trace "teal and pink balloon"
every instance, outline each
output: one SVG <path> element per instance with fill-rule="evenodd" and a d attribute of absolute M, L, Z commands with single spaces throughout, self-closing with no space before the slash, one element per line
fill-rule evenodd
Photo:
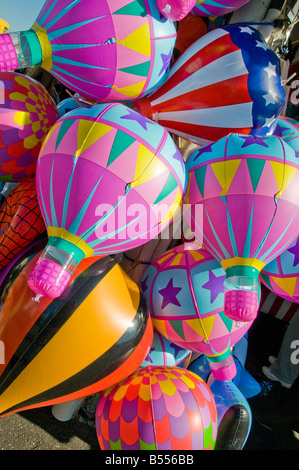
<path fill-rule="evenodd" d="M 148 120 L 136 112 L 121 104 L 98 104 L 89 108 L 79 108 L 64 115 L 49 132 L 39 155 L 36 177 L 38 198 L 49 238 L 48 244 L 33 270 L 28 282 L 33 291 L 38 295 L 56 297 L 61 294 L 80 260 L 86 257 L 119 253 L 132 249 L 145 243 L 156 236 L 167 227 L 181 208 L 186 182 L 185 163 L 170 134 L 161 126 Z"/>
<path fill-rule="evenodd" d="M 238 9 L 250 0 L 221 0 L 217 1 L 211 0 L 197 0 L 195 5 L 193 9 L 192 8 L 192 13 L 198 16 L 206 17 L 207 16 L 220 16 L 228 14 Z"/>
<path fill-rule="evenodd" d="M 182 53 L 171 67 L 167 79 L 156 91 L 135 101 L 133 105 L 140 113 L 164 126 L 170 132 L 202 146 L 218 140 L 231 132 L 254 135 L 266 135 L 271 134 L 286 101 L 285 93 L 282 85 L 279 58 L 267 45 L 258 30 L 246 25 L 230 25 L 212 30 L 195 41 Z"/>
<path fill-rule="evenodd" d="M 236 375 L 236 368 L 230 349 L 250 328 L 251 322 L 237 322 L 227 317 L 224 313 L 225 272 L 219 262 L 204 248 L 197 250 L 186 249 L 184 244 L 168 251 L 153 262 L 145 271 L 142 278 L 141 288 L 145 296 L 154 327 L 166 338 L 180 347 L 203 354 L 207 357 L 214 376 L 219 380 L 230 380 Z"/>
<path fill-rule="evenodd" d="M 0 71 L 9 71 L 37 65 L 48 71 L 68 88 L 94 101 L 118 101 L 131 100 L 142 96 L 162 83 L 166 77 L 176 38 L 175 25 L 160 14 L 155 0 L 46 0 L 33 25 L 27 30 L 2 34 L 0 38 Z"/>
<path fill-rule="evenodd" d="M 262 283 L 269 289 L 277 295 L 291 302 L 299 303 L 299 237 L 297 237 L 293 243 L 276 258 L 265 266 L 261 272 L 260 278 Z"/>
<path fill-rule="evenodd" d="M 286 117 L 280 117 L 277 122 L 277 124 L 273 133 L 275 135 L 279 137 L 284 141 L 291 147 L 292 147 L 296 154 L 296 156 L 299 160 L 299 122 L 294 119 Z"/>
<path fill-rule="evenodd" d="M 299 162 L 293 149 L 280 138 L 276 136 L 263 137 L 250 135 L 230 134 L 215 143 L 192 152 L 187 160 L 187 168 L 189 175 L 189 183 L 186 193 L 185 202 L 202 211 L 202 221 L 196 220 L 196 216 L 191 212 L 195 232 L 203 239 L 204 245 L 222 265 L 226 275 L 224 312 L 230 318 L 241 321 L 253 320 L 257 314 L 259 302 L 258 297 L 259 273 L 266 265 L 288 248 L 298 235 L 299 219 Z"/>
<path fill-rule="evenodd" d="M 187 368 L 189 364 L 191 359 L 192 353 L 191 351 L 180 347 L 176 344 L 171 342 L 167 338 L 160 334 L 158 330 L 154 329 L 153 341 L 150 349 L 145 359 L 141 365 L 143 367 L 150 365 L 159 366 L 173 366 L 178 367 Z"/>
<path fill-rule="evenodd" d="M 157 0 L 157 5 L 160 12 L 164 16 L 170 20 L 174 21 L 178 21 L 183 19 L 192 9 L 195 5 L 197 0 Z"/>
<path fill-rule="evenodd" d="M 150 451 L 183 450 L 214 450 L 217 434 L 217 412 L 213 396 L 207 384 L 198 376 L 190 371 L 177 367 L 170 367 L 148 366 L 140 368 L 125 380 L 103 392 L 97 405 L 95 421 L 98 440 L 102 450 L 146 450 Z"/>

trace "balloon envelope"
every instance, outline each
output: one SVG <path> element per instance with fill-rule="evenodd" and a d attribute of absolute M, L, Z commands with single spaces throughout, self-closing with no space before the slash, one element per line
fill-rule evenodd
<path fill-rule="evenodd" d="M 157 0 L 157 5 L 160 12 L 162 14 L 168 19 L 173 21 L 177 21 L 181 20 L 189 13 L 196 3 L 196 0 Z"/>
<path fill-rule="evenodd" d="M 29 260 L 15 281 L 8 293 L 0 312 L 0 339 L 5 345 L 5 364 L 0 364 L 0 416 L 23 410 L 61 403 L 94 394 L 120 381 L 136 370 L 145 358 L 153 339 L 153 328 L 138 288 L 111 257 L 83 260 L 77 268 L 63 298 L 54 300 L 42 298 L 37 303 L 27 285 L 27 279 L 38 255 Z"/>
<path fill-rule="evenodd" d="M 226 27 L 221 27 L 207 33 L 191 45 L 176 61 L 172 67 L 165 83 L 156 91 L 134 103 L 135 109 L 145 116 L 156 121 L 173 133 L 202 146 L 216 141 L 232 132 L 262 135 L 271 134 L 286 100 L 280 76 L 280 62 L 275 53 L 267 46 L 259 32 L 252 27 L 231 25 Z"/>
<path fill-rule="evenodd" d="M 41 145 L 44 139 L 51 127 L 59 117 L 56 105 L 47 91 L 39 82 L 27 76 L 13 72 L 8 72 L 4 73 L 0 73 L 0 80 L 1 88 L 0 93 L 2 97 L 0 101 L 0 180 L 7 181 L 19 181 L 31 176 L 35 175 L 37 160 Z"/>
<path fill-rule="evenodd" d="M 299 166 L 293 149 L 277 136 L 262 137 L 231 134 L 213 144 L 192 152 L 187 161 L 189 180 L 185 201 L 198 209 L 202 209 L 202 220 L 196 222 L 196 212 L 191 213 L 194 223 L 194 229 L 203 240 L 204 245 L 222 265 L 226 273 L 225 313 L 232 318 L 245 321 L 256 318 L 258 304 L 258 278 L 260 270 L 289 246 L 297 235 L 299 220 Z"/>
<path fill-rule="evenodd" d="M 98 439 L 102 450 L 210 450 L 214 449 L 217 432 L 217 420 L 215 403 L 210 389 L 200 377 L 184 369 L 173 367 L 148 366 L 139 369 L 129 377 L 114 387 L 105 390 L 99 400 L 96 412 L 96 427 Z"/>
<path fill-rule="evenodd" d="M 174 216 L 180 209 L 186 185 L 186 175 L 184 161 L 172 139 L 164 128 L 148 120 L 136 112 L 120 104 L 102 104 L 88 108 L 83 108 L 70 112 L 58 121 L 49 134 L 39 156 L 37 171 L 37 184 L 38 198 L 49 236 L 48 246 L 30 279 L 30 285 L 37 294 L 55 297 L 59 296 L 78 262 L 85 256 L 123 252 L 141 245 L 153 238 L 169 225 Z M 57 276 L 58 281 L 52 281 L 52 273 Z"/>

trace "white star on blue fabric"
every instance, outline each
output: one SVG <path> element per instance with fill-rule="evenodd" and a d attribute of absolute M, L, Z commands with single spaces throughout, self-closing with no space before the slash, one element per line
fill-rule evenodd
<path fill-rule="evenodd" d="M 256 47 L 262 48 L 262 49 L 266 51 L 267 49 L 268 51 L 268 46 L 263 42 L 256 41 Z"/>
<path fill-rule="evenodd" d="M 276 94 L 273 92 L 270 91 L 262 97 L 266 100 L 266 106 L 268 106 L 270 104 L 276 104 L 277 100 L 277 94 Z"/>
<path fill-rule="evenodd" d="M 276 65 L 271 63 L 272 62 L 269 62 L 268 67 L 267 67 L 264 69 L 267 74 L 269 79 L 273 76 L 276 76 L 277 72 L 276 74 Z"/>
<path fill-rule="evenodd" d="M 240 27 L 240 31 L 243 33 L 247 33 L 251 35 L 252 34 L 254 33 L 254 30 L 248 27 Z"/>

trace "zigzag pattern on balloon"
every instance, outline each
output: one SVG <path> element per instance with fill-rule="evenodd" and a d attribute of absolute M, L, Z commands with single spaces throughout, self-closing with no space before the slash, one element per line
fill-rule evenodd
<path fill-rule="evenodd" d="M 236 10 L 248 2 L 250 0 L 218 0 L 217 2 L 213 0 L 197 0 L 196 4 L 192 10 L 192 13 L 199 16 L 219 16 L 228 14 Z"/>
<path fill-rule="evenodd" d="M 0 106 L 0 180 L 9 181 L 19 181 L 35 174 L 38 155 L 43 141 L 51 127 L 55 123 L 59 116 L 56 106 L 48 92 L 40 83 L 29 77 L 13 72 L 4 72 L 0 75 L 3 88 L 3 99 Z"/>
<path fill-rule="evenodd" d="M 139 369 L 129 377 L 115 386 L 104 391 L 99 401 L 96 414 L 96 422 L 98 438 L 102 449 L 123 450 L 165 450 L 169 449 L 176 450 L 206 450 L 214 448 L 217 431 L 217 418 L 216 409 L 213 397 L 209 389 L 199 376 L 183 369 L 172 367 L 159 367 L 148 366 Z"/>

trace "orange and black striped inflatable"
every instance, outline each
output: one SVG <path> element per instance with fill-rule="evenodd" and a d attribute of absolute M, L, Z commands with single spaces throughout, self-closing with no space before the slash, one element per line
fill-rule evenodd
<path fill-rule="evenodd" d="M 5 364 L 0 364 L 0 416 L 28 409 L 57 404 L 94 394 L 119 382 L 134 372 L 141 365 L 153 341 L 153 327 L 141 293 L 138 287 L 126 274 L 112 257 L 86 258 L 80 263 L 63 295 L 56 299 L 44 298 L 36 299 L 27 284 L 27 279 L 40 253 L 31 257 L 11 286 L 0 310 L 0 340 L 4 346 L 5 356 Z"/>

